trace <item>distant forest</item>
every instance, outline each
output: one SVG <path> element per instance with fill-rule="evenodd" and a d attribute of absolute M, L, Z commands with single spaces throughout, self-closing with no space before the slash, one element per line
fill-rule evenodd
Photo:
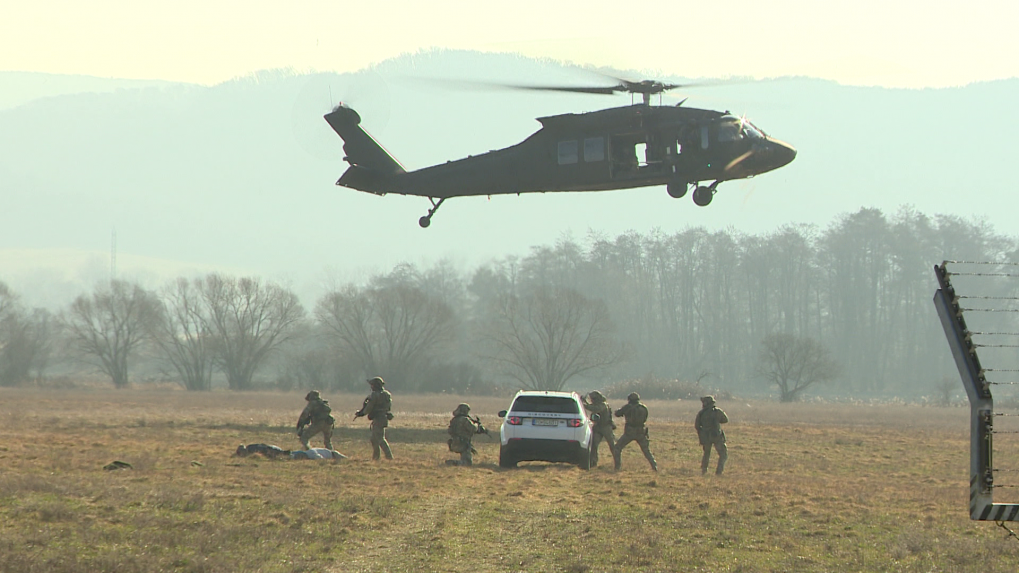
<path fill-rule="evenodd" d="M 1017 240 L 994 233 L 980 222 L 947 215 L 928 216 L 905 207 L 891 217 L 874 208 L 843 215 L 827 227 L 789 226 L 761 235 L 690 228 L 677 233 L 626 233 L 616 236 L 563 237 L 554 244 L 534 247 L 526 257 L 503 257 L 466 272 L 445 260 L 425 269 L 406 262 L 363 283 L 335 288 L 307 307 L 285 288 L 256 278 L 183 277 L 154 292 L 122 281 L 98 286 L 58 313 L 22 308 L 15 292 L 0 285 L 0 385 L 10 386 L 86 373 L 106 375 L 119 387 L 151 380 L 174 380 L 191 390 L 207 390 L 224 383 L 235 391 L 267 387 L 362 391 L 366 376 L 382 375 L 392 388 L 407 391 L 466 393 L 506 392 L 521 387 L 594 389 L 638 379 L 679 382 L 744 396 L 775 395 L 760 372 L 762 339 L 778 332 L 819 342 L 841 366 L 839 377 L 803 395 L 912 399 L 935 394 L 939 384 L 957 384 L 957 376 L 931 299 L 937 286 L 932 267 L 945 259 L 1006 263 L 1017 260 Z M 1015 294 L 1002 286 L 999 295 Z"/>

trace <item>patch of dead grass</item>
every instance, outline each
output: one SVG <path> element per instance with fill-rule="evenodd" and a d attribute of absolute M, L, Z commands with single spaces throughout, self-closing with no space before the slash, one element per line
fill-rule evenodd
<path fill-rule="evenodd" d="M 653 451 L 662 471 L 652 475 L 637 447 L 624 450 L 621 473 L 603 466 L 586 472 L 567 465 L 524 463 L 517 471 L 498 468 L 498 441 L 479 435 L 475 468 L 446 467 L 445 429 L 453 406 L 464 400 L 495 431 L 508 399 L 395 395 L 396 418 L 389 433 L 396 461 L 371 462 L 367 423 L 345 416 L 360 407 L 362 395 L 327 396 L 339 421 L 333 445 L 351 458 L 337 464 L 230 458 L 238 443 L 266 442 L 290 449 L 299 445 L 291 428 L 303 405 L 302 395 L 291 393 L 72 390 L 56 395 L 36 390 L 0 389 L 0 551 L 4 556 L 3 571 L 561 571 L 666 570 L 1011 571 L 1019 553 L 1019 543 L 1006 541 L 992 525 L 970 522 L 967 517 L 968 415 L 965 409 L 854 405 L 722 403 L 729 416 L 730 461 L 724 477 L 699 475 L 700 450 L 691 426 L 699 404 L 650 402 Z M 109 472 L 100 469 L 115 458 L 132 463 L 134 469 Z"/>

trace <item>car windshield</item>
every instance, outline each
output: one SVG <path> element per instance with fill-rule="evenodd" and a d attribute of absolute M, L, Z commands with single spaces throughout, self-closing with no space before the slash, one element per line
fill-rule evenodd
<path fill-rule="evenodd" d="M 579 406 L 575 399 L 568 397 L 544 396 L 519 396 L 513 403 L 511 412 L 535 412 L 550 413 L 579 414 Z"/>

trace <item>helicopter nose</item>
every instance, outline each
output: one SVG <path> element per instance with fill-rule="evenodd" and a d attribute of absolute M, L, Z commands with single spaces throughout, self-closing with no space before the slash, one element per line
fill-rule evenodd
<path fill-rule="evenodd" d="M 797 154 L 797 150 L 792 146 L 782 141 L 772 138 L 768 138 L 770 150 L 770 154 L 774 163 L 773 169 L 784 166 L 792 162 L 795 158 Z"/>

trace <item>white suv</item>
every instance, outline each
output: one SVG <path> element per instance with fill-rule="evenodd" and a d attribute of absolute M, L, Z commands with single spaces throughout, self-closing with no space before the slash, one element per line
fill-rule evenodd
<path fill-rule="evenodd" d="M 586 470 L 590 468 L 590 446 L 592 434 L 591 422 L 577 392 L 531 391 L 520 391 L 515 395 L 508 411 L 504 410 L 498 414 L 503 420 L 501 431 L 500 466 L 508 468 L 516 466 L 519 461 L 540 461 L 573 463 Z"/>

